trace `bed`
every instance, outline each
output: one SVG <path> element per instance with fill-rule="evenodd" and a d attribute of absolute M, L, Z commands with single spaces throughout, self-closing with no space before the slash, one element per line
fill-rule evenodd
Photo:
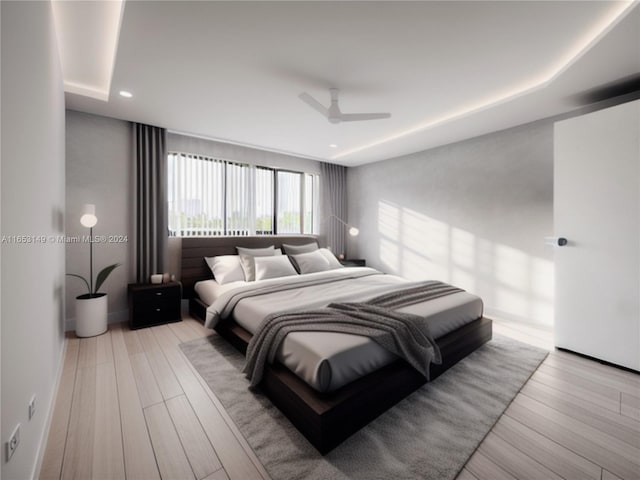
<path fill-rule="evenodd" d="M 425 383 L 426 379 L 406 362 L 385 350 L 370 339 L 342 333 L 312 332 L 296 332 L 286 336 L 274 362 L 266 367 L 259 387 L 317 449 L 324 455 L 353 433 Z M 286 287 L 281 287 L 278 278 L 218 287 L 203 257 L 236 254 L 236 246 L 255 248 L 270 245 L 280 248 L 282 244 L 303 245 L 316 239 L 310 236 L 182 238 L 182 281 L 191 315 L 206 322 L 244 354 L 262 317 L 286 301 L 287 308 L 318 307 L 333 301 L 362 301 L 380 292 L 403 288 L 407 281 L 365 267 L 346 268 L 330 272 L 312 273 L 289 279 Z M 429 373 L 432 380 L 490 339 L 492 334 L 491 321 L 483 317 L 481 300 L 465 291 L 431 301 L 428 305 L 413 305 L 405 308 L 411 313 L 427 315 L 442 356 L 442 364 L 430 364 Z M 228 317 L 219 312 L 230 298 L 245 290 L 250 291 L 260 289 L 260 295 L 251 294 L 237 303 Z"/>

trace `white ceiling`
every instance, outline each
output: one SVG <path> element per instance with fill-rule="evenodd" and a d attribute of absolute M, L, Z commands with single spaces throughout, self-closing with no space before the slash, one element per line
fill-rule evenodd
<path fill-rule="evenodd" d="M 67 108 L 166 127 L 171 130 L 348 165 L 356 165 L 403 155 L 576 109 L 575 94 L 640 72 L 640 8 L 628 7 L 629 3 L 605 1 L 461 2 L 158 2 L 126 1 L 108 102 L 67 92 Z M 392 112 L 392 119 L 332 125 L 297 97 L 304 91 L 328 105 L 328 87 L 338 87 L 343 112 Z M 119 89 L 134 93 L 132 100 L 119 97 Z M 65 82 L 83 82 L 64 71 Z M 97 60 L 88 56 L 82 60 L 90 64 Z"/>

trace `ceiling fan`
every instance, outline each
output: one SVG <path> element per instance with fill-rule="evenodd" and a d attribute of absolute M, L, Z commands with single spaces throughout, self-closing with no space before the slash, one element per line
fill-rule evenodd
<path fill-rule="evenodd" d="M 341 113 L 338 103 L 338 98 L 339 90 L 336 88 L 330 88 L 331 104 L 328 108 L 319 102 L 306 92 L 299 95 L 299 98 L 327 118 L 329 122 L 335 124 L 347 121 L 360 121 L 391 118 L 391 113 Z"/>

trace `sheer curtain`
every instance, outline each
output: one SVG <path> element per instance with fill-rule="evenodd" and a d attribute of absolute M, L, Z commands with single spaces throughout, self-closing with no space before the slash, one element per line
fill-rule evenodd
<path fill-rule="evenodd" d="M 321 231 L 325 238 L 327 247 L 336 255 L 342 254 L 346 256 L 346 227 L 331 216 L 334 215 L 344 221 L 347 221 L 346 171 L 346 167 L 338 165 L 323 162 L 321 165 L 321 176 L 320 181 L 321 185 L 322 221 L 320 225 Z"/>
<path fill-rule="evenodd" d="M 189 236 L 213 236 L 225 234 L 225 163 L 220 160 L 194 155 L 179 153 L 170 153 L 168 157 L 168 174 L 169 178 L 168 187 L 169 230 L 171 235 L 180 237 Z"/>
<path fill-rule="evenodd" d="M 247 165 L 237 164 L 227 162 L 226 167 L 226 231 L 228 235 L 255 235 L 255 214 L 256 208 L 255 196 L 256 192 L 255 183 L 255 167 L 251 167 Z"/>
<path fill-rule="evenodd" d="M 167 170 L 166 141 L 166 129 L 135 123 L 133 123 L 134 154 L 135 162 L 133 186 L 134 190 L 135 218 L 133 259 L 136 272 L 136 278 L 139 283 L 148 283 L 151 274 L 163 272 L 167 263 L 167 249 L 168 239 L 166 178 Z"/>

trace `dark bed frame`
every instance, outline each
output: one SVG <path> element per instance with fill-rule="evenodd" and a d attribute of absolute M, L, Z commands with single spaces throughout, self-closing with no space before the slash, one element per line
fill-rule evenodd
<path fill-rule="evenodd" d="M 326 454 L 351 435 L 404 398 L 426 383 L 426 379 L 403 360 L 399 360 L 332 392 L 322 393 L 316 391 L 285 367 L 278 363 L 270 365 L 266 368 L 260 388 L 267 396 L 320 453 Z M 197 281 L 213 278 L 203 258 L 209 256 L 236 254 L 235 246 L 254 248 L 271 245 L 280 248 L 283 243 L 299 245 L 315 240 L 313 236 L 262 236 L 258 237 L 199 237 L 182 239 L 182 280 L 184 296 L 189 299 L 189 312 L 196 318 L 204 320 L 206 313 L 206 305 L 198 299 L 193 288 Z M 432 380 L 492 338 L 492 321 L 482 317 L 436 340 L 442 354 L 442 364 L 430 366 L 430 376 Z M 219 323 L 215 330 L 244 354 L 252 335 L 232 320 Z"/>

